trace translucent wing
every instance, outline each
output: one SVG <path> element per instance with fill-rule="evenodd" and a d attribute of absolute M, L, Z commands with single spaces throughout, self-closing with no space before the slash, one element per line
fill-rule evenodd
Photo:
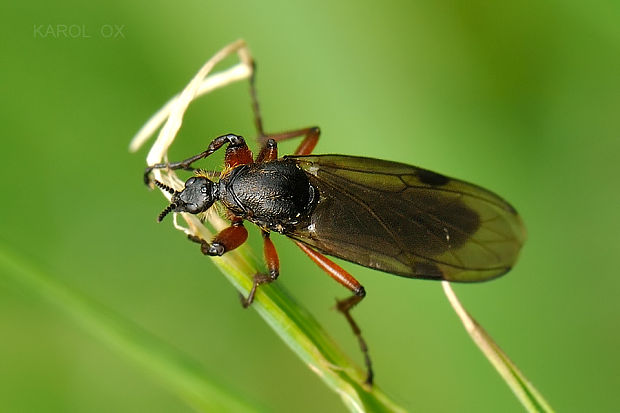
<path fill-rule="evenodd" d="M 308 174 L 311 183 L 318 191 L 319 199 L 311 214 L 292 228 L 287 228 L 286 235 L 312 247 L 321 252 L 368 267 L 407 277 L 437 279 L 466 282 L 482 281 L 504 274 L 514 265 L 525 238 L 525 229 L 519 216 L 513 207 L 496 195 L 478 186 L 408 165 L 375 159 L 336 155 L 290 157 Z"/>

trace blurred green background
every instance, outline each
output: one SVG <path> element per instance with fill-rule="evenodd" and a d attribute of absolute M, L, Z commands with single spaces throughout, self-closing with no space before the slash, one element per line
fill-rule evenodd
<path fill-rule="evenodd" d="M 324 131 L 316 152 L 370 156 L 414 164 L 477 183 L 501 194 L 521 212 L 530 235 L 518 265 L 507 276 L 487 284 L 454 286 L 465 305 L 558 411 L 617 411 L 620 361 L 619 243 L 620 111 L 620 2 L 422 2 L 318 1 L 298 4 L 284 1 L 224 2 L 194 1 L 75 2 L 11 1 L 0 4 L 2 47 L 0 110 L 2 114 L 2 211 L 0 218 L 2 247 L 19 254 L 67 285 L 82 292 L 128 318 L 201 363 L 214 379 L 269 411 L 343 411 L 340 399 L 303 365 L 257 315 L 240 307 L 235 291 L 214 266 L 169 223 L 157 225 L 154 219 L 166 204 L 160 195 L 145 188 L 141 181 L 146 150 L 130 156 L 127 143 L 149 116 L 183 87 L 204 61 L 236 38 L 246 39 L 259 65 L 259 91 L 267 131 L 278 131 L 318 124 Z M 414 412 L 519 412 L 523 408 L 463 330 L 437 283 L 394 277 L 345 263 L 368 290 L 368 298 L 355 312 L 371 348 L 378 384 L 396 401 Z M 186 405 L 144 372 L 85 332 L 53 306 L 0 272 L 0 412 L 79 412 L 190 411 Z M 314 313 L 335 338 L 361 364 L 361 355 L 344 319 L 330 308 L 346 292 L 322 273 L 286 238 L 273 236 L 282 262 L 281 284 Z M 247 83 L 239 83 L 201 99 L 191 107 L 170 159 L 200 152 L 211 137 L 228 132 L 254 136 Z M 72 34 L 58 34 L 57 25 L 77 25 Z M 254 229 L 249 237 L 260 252 L 260 237 Z M 295 148 L 293 143 L 280 146 L 282 154 Z M 220 157 L 202 165 L 217 168 Z"/>

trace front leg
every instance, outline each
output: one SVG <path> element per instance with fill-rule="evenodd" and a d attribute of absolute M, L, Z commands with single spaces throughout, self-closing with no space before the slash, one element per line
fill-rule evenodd
<path fill-rule="evenodd" d="M 204 255 L 215 256 L 219 256 L 240 246 L 247 240 L 248 234 L 247 230 L 243 225 L 243 220 L 237 219 L 232 222 L 230 227 L 226 228 L 217 234 L 210 244 L 205 240 L 195 235 L 188 235 L 188 239 L 194 242 L 201 244 L 201 251 Z"/>
<path fill-rule="evenodd" d="M 144 176 L 144 181 L 147 186 L 150 182 L 149 174 L 152 170 L 165 168 L 173 170 L 182 169 L 189 170 L 193 170 L 191 164 L 212 154 L 226 144 L 228 144 L 226 151 L 226 167 L 233 167 L 240 164 L 252 163 L 252 153 L 248 148 L 243 137 L 232 134 L 226 134 L 213 139 L 206 150 L 198 154 L 184 160 L 178 162 L 166 163 L 161 163 L 149 166 L 145 169 Z"/>
<path fill-rule="evenodd" d="M 188 235 L 188 239 L 201 245 L 201 251 L 204 255 L 219 256 L 243 244 L 247 238 L 247 230 L 243 227 L 242 220 L 234 220 L 231 226 L 218 233 L 211 244 L 199 237 L 194 235 Z M 279 260 L 276 249 L 271 240 L 267 231 L 262 231 L 264 243 L 264 255 L 268 270 L 268 274 L 256 273 L 253 278 L 253 285 L 246 299 L 242 294 L 240 298 L 243 307 L 246 308 L 254 301 L 255 294 L 259 285 L 275 281 L 279 275 Z"/>

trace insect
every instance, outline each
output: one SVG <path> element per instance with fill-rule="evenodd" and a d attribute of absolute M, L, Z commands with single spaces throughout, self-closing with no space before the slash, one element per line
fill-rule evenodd
<path fill-rule="evenodd" d="M 275 281 L 279 275 L 279 258 L 269 235 L 274 231 L 290 238 L 324 271 L 353 293 L 348 298 L 338 301 L 337 308 L 346 318 L 358 340 L 367 366 L 367 383 L 372 385 L 373 371 L 366 343 L 350 312 L 366 295 L 364 287 L 349 273 L 325 255 L 332 256 L 370 268 L 405 277 L 462 282 L 485 281 L 506 273 L 514 265 L 525 238 L 524 225 L 514 208 L 497 195 L 476 185 L 406 164 L 375 159 L 342 155 L 311 155 L 321 133 L 317 127 L 270 135 L 264 134 L 253 76 L 250 83 L 256 125 L 262 147 L 255 159 L 243 137 L 233 134 L 222 135 L 212 140 L 205 151 L 179 162 L 155 164 L 147 168 L 143 178 L 150 183 L 149 173 L 155 168 L 194 170 L 194 175 L 187 180 L 183 190 L 177 191 L 158 181 L 153 183 L 172 195 L 171 202 L 157 217 L 160 222 L 169 212 L 203 214 L 217 202 L 223 206 L 232 224 L 209 241 L 190 235 L 189 239 L 199 244 L 203 255 L 219 256 L 242 245 L 249 236 L 243 221 L 255 223 L 261 230 L 268 274 L 255 274 L 249 295 L 241 299 L 243 307 L 251 305 L 259 285 Z M 193 163 L 212 154 L 225 146 L 225 165 L 217 180 L 211 180 L 212 175 L 191 167 Z M 304 136 L 293 156 L 278 157 L 277 141 Z"/>

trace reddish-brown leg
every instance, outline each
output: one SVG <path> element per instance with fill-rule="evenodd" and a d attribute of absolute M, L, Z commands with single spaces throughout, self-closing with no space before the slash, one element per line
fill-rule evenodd
<path fill-rule="evenodd" d="M 366 383 L 371 385 L 373 380 L 374 375 L 367 345 L 363 338 L 359 327 L 350 314 L 350 310 L 362 300 L 366 294 L 364 287 L 350 274 L 345 270 L 322 254 L 297 241 L 296 243 L 317 265 L 331 277 L 354 293 L 354 295 L 346 299 L 337 301 L 337 308 L 346 318 L 357 338 L 364 357 L 367 368 L 367 374 Z"/>
<path fill-rule="evenodd" d="M 232 222 L 230 227 L 224 229 L 215 236 L 211 244 L 199 237 L 192 235 L 188 235 L 189 239 L 200 244 L 201 244 L 201 250 L 203 254 L 213 256 L 219 256 L 240 246 L 247 240 L 248 234 L 247 230 L 243 225 L 243 220 L 237 219 Z"/>
<path fill-rule="evenodd" d="M 253 155 L 242 137 L 238 137 L 238 141 L 241 141 L 234 144 L 230 143 L 226 149 L 225 156 L 225 166 L 228 168 L 232 168 L 239 165 L 249 164 L 253 163 Z"/>
<path fill-rule="evenodd" d="M 277 159 L 278 155 L 277 145 L 276 141 L 272 139 L 268 139 L 257 156 L 255 160 L 256 163 L 262 163 L 272 161 Z"/>
<path fill-rule="evenodd" d="M 259 140 L 261 143 L 269 139 L 272 139 L 276 141 L 281 141 L 303 136 L 304 138 L 295 151 L 293 155 L 307 155 L 311 154 L 319 140 L 320 132 L 320 128 L 316 127 L 310 127 L 297 130 L 268 135 Z"/>
<path fill-rule="evenodd" d="M 264 244 L 264 254 L 265 260 L 269 273 L 267 274 L 255 274 L 253 280 L 253 285 L 249 293 L 247 299 L 241 295 L 241 302 L 244 308 L 246 308 L 253 302 L 256 291 L 259 285 L 275 281 L 279 275 L 279 259 L 275 247 L 270 239 L 269 232 L 262 231 L 262 233 Z"/>
<path fill-rule="evenodd" d="M 277 252 L 273 243 L 270 238 L 270 233 L 262 230 L 262 234 L 264 243 L 264 256 L 266 264 L 269 274 L 271 278 L 276 279 L 279 275 L 279 270 L 280 266 L 279 259 Z"/>

